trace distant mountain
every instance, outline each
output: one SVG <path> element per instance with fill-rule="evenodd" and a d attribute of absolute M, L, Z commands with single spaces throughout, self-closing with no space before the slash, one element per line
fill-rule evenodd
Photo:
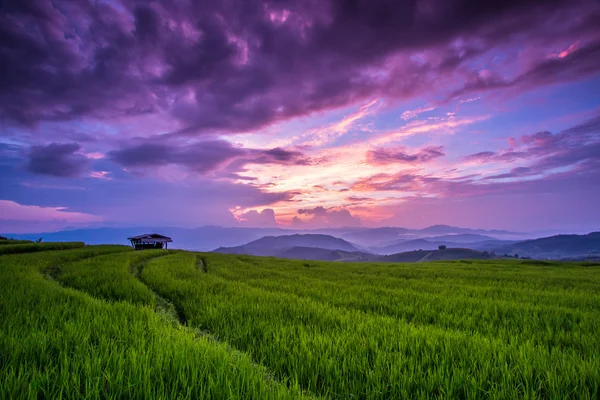
<path fill-rule="evenodd" d="M 487 240 L 485 241 L 466 244 L 464 243 L 462 247 L 470 248 L 476 250 L 482 250 L 493 251 L 498 247 L 511 245 L 518 242 L 514 240 Z"/>
<path fill-rule="evenodd" d="M 463 228 L 444 225 L 436 225 L 421 229 L 412 229 L 392 227 L 372 228 L 357 228 L 351 231 L 340 232 L 339 236 L 345 239 L 366 247 L 372 250 L 383 247 L 390 246 L 403 242 L 419 239 L 424 239 L 435 242 L 442 241 L 452 243 L 473 243 L 507 237 L 512 238 L 516 237 L 520 239 L 531 237 L 524 234 L 500 230 L 490 230 Z"/>
<path fill-rule="evenodd" d="M 435 236 L 423 238 L 431 242 L 436 242 L 440 241 L 444 242 L 461 243 L 472 243 L 497 240 L 494 237 L 477 234 L 448 234 L 450 235 Z"/>
<path fill-rule="evenodd" d="M 409 240 L 402 240 L 386 246 L 380 247 L 372 247 L 368 249 L 377 254 L 389 254 L 412 251 L 413 250 L 436 250 L 440 245 L 444 245 L 448 248 L 467 248 L 475 250 L 485 250 L 490 251 L 495 248 L 515 243 L 515 241 L 498 240 L 489 236 L 474 234 L 457 234 L 453 235 L 446 235 Z"/>
<path fill-rule="evenodd" d="M 447 259 L 451 260 L 464 258 L 477 259 L 490 258 L 487 254 L 476 250 L 461 248 L 450 248 L 443 250 L 438 250 L 438 242 L 434 243 L 421 239 L 413 240 L 397 244 L 396 248 L 403 245 L 411 250 L 420 249 L 415 251 L 399 252 L 386 256 L 379 256 L 366 252 L 360 251 L 352 244 L 344 240 L 330 235 L 314 234 L 297 234 L 281 236 L 269 236 L 253 241 L 241 246 L 231 247 L 220 247 L 213 252 L 232 254 L 245 254 L 259 256 L 271 256 L 283 258 L 311 260 L 336 261 L 370 261 L 393 262 L 410 262 L 442 260 Z"/>
<path fill-rule="evenodd" d="M 472 259 L 488 259 L 490 258 L 489 254 L 470 249 L 462 248 L 448 248 L 444 250 L 421 250 L 405 252 L 384 256 L 377 257 L 372 261 L 383 262 L 419 262 L 432 261 L 449 260 Z"/>
<path fill-rule="evenodd" d="M 414 235 L 409 235 L 412 231 L 405 228 L 383 227 L 381 228 L 365 228 L 359 229 L 349 232 L 342 233 L 340 236 L 345 239 L 366 246 L 379 246 L 397 241 L 409 234 L 408 239 L 414 238 Z"/>
<path fill-rule="evenodd" d="M 534 258 L 558 258 L 571 257 L 583 255 L 600 255 L 600 232 L 595 232 L 585 235 L 559 235 L 536 239 L 523 241 L 499 247 L 493 250 L 498 254 L 517 254 L 521 256 L 526 256 Z"/>
<path fill-rule="evenodd" d="M 375 248 L 371 248 L 372 251 L 377 254 L 392 254 L 417 250 L 436 250 L 440 244 L 445 244 L 443 243 L 436 243 L 423 239 L 413 239 L 415 240 L 401 241 L 397 242 L 393 244 L 387 246 Z"/>
<path fill-rule="evenodd" d="M 245 254 L 261 256 L 278 256 L 284 251 L 289 251 L 289 249 L 298 247 L 303 248 L 315 248 L 323 250 L 339 250 L 349 252 L 353 252 L 360 251 L 355 246 L 345 240 L 328 235 L 318 234 L 295 234 L 293 235 L 269 236 L 253 241 L 241 246 L 231 247 L 220 247 L 213 251 L 215 252 L 233 254 Z"/>
<path fill-rule="evenodd" d="M 412 232 L 419 232 L 423 234 L 440 234 L 438 235 L 447 234 L 466 234 L 470 233 L 475 234 L 483 234 L 506 235 L 519 235 L 519 233 L 503 230 L 488 230 L 480 229 L 462 228 L 446 225 L 435 225 L 419 230 L 415 230 Z"/>

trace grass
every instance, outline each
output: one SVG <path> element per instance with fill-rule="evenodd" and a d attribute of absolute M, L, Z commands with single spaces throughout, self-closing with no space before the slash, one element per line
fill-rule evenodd
<path fill-rule="evenodd" d="M 176 251 L 132 251 L 120 246 L 91 246 L 86 248 L 0 256 L 0 319 L 0 397 L 138 398 L 326 398 L 330 399 L 453 398 L 594 399 L 600 396 L 600 266 L 582 263 L 537 263 L 515 260 L 481 260 L 411 264 L 307 262 L 238 255 L 205 254 Z"/>

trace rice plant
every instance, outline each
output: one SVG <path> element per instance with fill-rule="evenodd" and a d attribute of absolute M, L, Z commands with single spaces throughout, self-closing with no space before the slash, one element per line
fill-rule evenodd
<path fill-rule="evenodd" d="M 0 398 L 198 398 L 209 399 L 318 398 L 331 399 L 526 398 L 531 399 L 600 398 L 600 266 L 581 263 L 537 263 L 515 260 L 501 260 L 392 264 L 304 262 L 272 258 L 156 250 L 136 252 L 124 246 L 92 246 L 69 249 L 80 245 L 48 243 L 46 248 L 23 243 L 21 248 L 0 256 Z"/>

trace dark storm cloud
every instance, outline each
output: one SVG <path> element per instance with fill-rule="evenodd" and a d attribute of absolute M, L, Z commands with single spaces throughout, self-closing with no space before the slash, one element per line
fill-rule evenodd
<path fill-rule="evenodd" d="M 154 10 L 146 6 L 137 6 L 133 12 L 135 21 L 135 33 L 140 40 L 156 40 L 158 37 L 160 26 L 160 18 Z"/>
<path fill-rule="evenodd" d="M 271 164 L 294 165 L 310 165 L 313 161 L 307 158 L 300 151 L 290 151 L 278 147 L 267 150 L 250 150 L 250 158 L 246 158 L 249 162 L 259 164 Z"/>
<path fill-rule="evenodd" d="M 76 153 L 81 147 L 75 143 L 53 143 L 46 146 L 34 146 L 30 148 L 26 167 L 27 171 L 37 174 L 57 176 L 58 177 L 74 177 L 82 174 L 87 168 L 89 164 L 89 160 L 84 156 Z"/>
<path fill-rule="evenodd" d="M 244 151 L 231 145 L 231 143 L 221 140 L 213 140 L 179 147 L 166 144 L 152 143 L 147 143 L 124 148 L 119 150 L 113 151 L 108 154 L 110 159 L 125 167 L 147 167 L 174 164 L 183 165 L 196 172 L 204 173 L 217 168 L 224 163 L 244 153 Z"/>
<path fill-rule="evenodd" d="M 238 132 L 252 130 L 276 121 L 348 104 L 369 96 L 378 95 L 402 98 L 433 90 L 440 74 L 451 71 L 495 45 L 503 43 L 521 33 L 534 38 L 544 17 L 566 16 L 559 26 L 553 25 L 549 32 L 568 36 L 598 33 L 590 21 L 568 22 L 569 10 L 576 10 L 592 21 L 599 11 L 598 2 L 557 0 L 544 1 L 414 0 L 400 2 L 390 0 L 268 1 L 250 0 L 197 2 L 192 0 L 147 2 L 127 0 L 105 2 L 89 0 L 7 0 L 0 12 L 0 118 L 11 123 L 34 124 L 40 121 L 72 120 L 80 117 L 111 118 L 117 116 L 167 112 L 184 123 L 180 133 L 190 135 L 218 130 Z M 455 94 L 510 85 L 537 85 L 559 79 L 573 79 L 595 71 L 597 52 L 592 44 L 560 60 L 538 62 L 527 73 L 508 83 L 500 77 L 475 79 Z M 407 56 L 384 77 L 371 73 L 394 55 L 424 49 L 434 51 L 436 60 L 411 61 Z"/>
<path fill-rule="evenodd" d="M 299 152 L 276 148 L 268 150 L 249 149 L 235 146 L 225 140 L 207 140 L 200 142 L 184 145 L 178 145 L 150 142 L 124 148 L 107 153 L 109 158 L 124 167 L 151 167 L 171 164 L 184 166 L 193 171 L 201 173 L 212 171 L 226 164 L 235 160 L 233 171 L 225 171 L 232 175 L 248 163 L 261 164 L 308 165 L 310 161 Z"/>

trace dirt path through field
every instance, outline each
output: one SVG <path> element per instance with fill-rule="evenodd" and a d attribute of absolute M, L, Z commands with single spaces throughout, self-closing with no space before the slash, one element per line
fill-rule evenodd
<path fill-rule="evenodd" d="M 130 266 L 130 271 L 134 277 L 138 279 L 143 284 L 152 292 L 155 297 L 155 312 L 161 315 L 175 326 L 176 325 L 187 325 L 187 318 L 182 310 L 178 309 L 171 301 L 161 296 L 148 285 L 142 278 L 142 272 L 145 266 L 151 261 L 168 255 L 170 253 L 165 253 L 139 262 Z"/>
<path fill-rule="evenodd" d="M 427 260 L 433 253 L 434 252 L 430 252 L 419 260 L 416 262 L 423 262 Z"/>

